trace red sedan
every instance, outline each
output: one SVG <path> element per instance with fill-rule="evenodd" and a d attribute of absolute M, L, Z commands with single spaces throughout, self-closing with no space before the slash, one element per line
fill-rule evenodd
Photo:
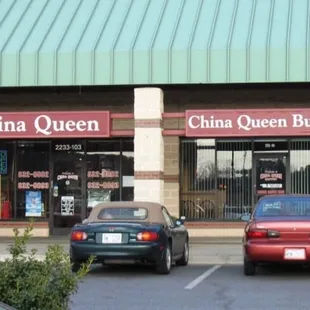
<path fill-rule="evenodd" d="M 293 263 L 310 264 L 310 195 L 275 195 L 273 196 L 264 196 L 258 202 L 251 216 L 243 215 L 242 219 L 248 222 L 245 228 L 243 239 L 244 273 L 247 276 L 255 274 L 257 265 L 261 263 Z"/>

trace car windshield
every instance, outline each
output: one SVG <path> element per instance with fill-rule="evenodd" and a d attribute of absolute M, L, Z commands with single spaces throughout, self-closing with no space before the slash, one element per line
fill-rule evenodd
<path fill-rule="evenodd" d="M 271 198 L 265 198 L 260 201 L 257 206 L 254 213 L 254 217 L 275 217 L 273 216 L 280 217 L 290 217 L 294 216 L 301 217 L 310 217 L 310 198 L 306 197 L 281 197 L 277 198 L 273 197 Z"/>
<path fill-rule="evenodd" d="M 148 214 L 147 210 L 144 208 L 136 208 L 120 207 L 114 208 L 104 208 L 100 211 L 98 215 L 98 219 L 103 220 L 143 220 L 147 218 Z"/>

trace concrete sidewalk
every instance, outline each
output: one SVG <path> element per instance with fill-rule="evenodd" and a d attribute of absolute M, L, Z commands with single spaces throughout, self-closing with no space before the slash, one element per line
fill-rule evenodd
<path fill-rule="evenodd" d="M 242 257 L 242 250 L 241 243 L 239 240 L 239 244 L 233 243 L 228 244 L 226 243 L 197 243 L 191 242 L 190 247 L 190 264 L 200 265 L 209 264 L 218 264 L 222 265 L 231 264 L 241 264 L 243 260 Z M 36 258 L 39 260 L 43 259 L 49 245 L 55 244 L 55 242 L 45 243 L 39 242 L 36 239 L 35 242 L 32 242 L 27 246 L 29 253 L 31 249 L 36 249 L 37 253 Z M 0 262 L 10 257 L 8 249 L 8 245 L 10 242 L 6 243 L 0 243 Z M 68 252 L 69 248 L 68 239 L 63 239 L 62 242 L 57 242 L 56 244 L 63 246 L 64 250 Z"/>

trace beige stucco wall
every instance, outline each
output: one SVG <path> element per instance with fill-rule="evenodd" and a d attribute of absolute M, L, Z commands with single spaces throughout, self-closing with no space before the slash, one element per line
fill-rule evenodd
<path fill-rule="evenodd" d="M 45 228 L 34 228 L 32 232 L 31 233 L 33 237 L 48 237 L 49 235 L 49 228 L 47 227 L 43 227 Z M 6 227 L 0 227 L 0 237 L 14 237 L 14 233 L 13 228 Z M 20 235 L 21 233 L 22 235 L 25 229 L 23 228 L 19 228 Z M 1 226 L 1 222 L 0 225 Z"/>

